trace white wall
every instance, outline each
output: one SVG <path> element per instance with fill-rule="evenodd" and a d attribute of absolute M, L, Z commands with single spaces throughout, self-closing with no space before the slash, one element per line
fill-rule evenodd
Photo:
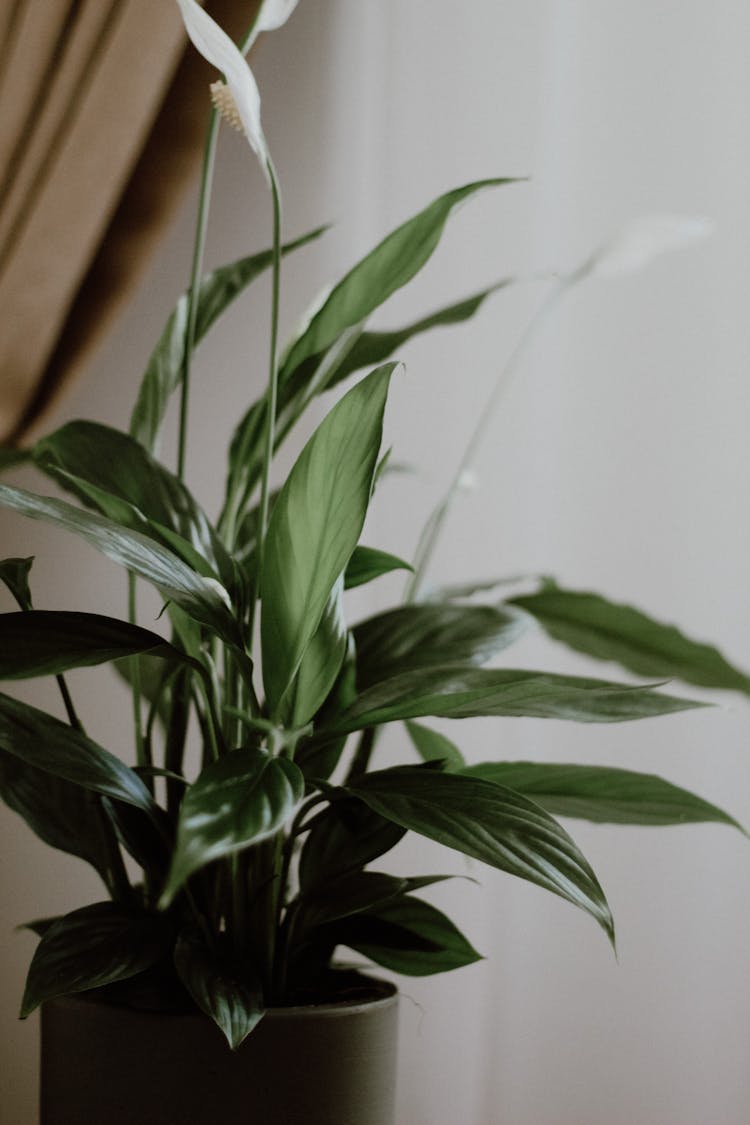
<path fill-rule="evenodd" d="M 730 0 L 608 4 L 593 1 L 303 0 L 290 26 L 262 45 L 258 60 L 266 129 L 284 183 L 287 231 L 292 235 L 327 219 L 338 225 L 318 249 L 301 251 L 287 269 L 284 321 L 289 328 L 315 291 L 400 220 L 448 187 L 489 174 L 532 175 L 531 183 L 487 194 L 460 213 L 425 276 L 391 304 L 381 321 L 393 325 L 504 274 L 571 265 L 632 215 L 666 210 L 713 215 L 719 227 L 713 240 L 618 283 L 589 283 L 556 311 L 507 398 L 479 464 L 480 488 L 455 512 L 434 568 L 436 580 L 537 571 L 632 602 L 717 643 L 747 667 L 750 459 L 747 455 L 749 219 L 747 8 Z M 463 881 L 436 889 L 432 900 L 453 914 L 487 959 L 456 974 L 404 983 L 399 1125 L 742 1125 L 750 1118 L 749 1038 L 750 850 L 739 834 L 716 826 L 644 831 L 573 824 L 572 831 L 597 870 L 617 917 L 619 964 L 591 919 L 538 889 L 476 868 L 482 887 Z M 408 372 L 396 380 L 387 424 L 397 459 L 416 463 L 420 474 L 393 480 L 376 509 L 367 540 L 408 555 L 420 522 L 445 485 L 490 385 L 540 296 L 526 285 L 499 297 L 474 327 L 441 333 L 404 351 Z M 738 698 L 711 711 L 619 727 L 480 721 L 451 728 L 469 755 L 606 762 L 663 773 L 750 822 L 749 706 Z M 17 922 L 81 905 L 99 891 L 78 864 L 52 855 L 10 814 L 1 817 L 0 1121 L 15 1125 L 34 1121 L 36 1021 L 13 1021 L 31 938 L 10 932 Z M 257 393 L 265 366 L 267 291 L 257 289 L 252 307 L 234 312 L 202 353 L 192 412 L 193 486 L 208 506 L 218 502 L 223 441 L 250 388 Z M 149 348 L 189 269 L 192 214 L 187 207 L 119 328 L 60 415 L 124 423 Z M 120 573 L 54 533 L 1 516 L 2 555 L 36 553 L 39 605 L 121 612 L 124 599 Z M 211 246 L 213 262 L 268 243 L 268 205 L 259 176 L 239 137 L 223 138 Z M 130 753 L 126 705 L 103 671 L 72 678 L 89 727 L 112 749 Z M 410 873 L 468 868 L 429 843 L 411 842 L 395 861 Z M 513 664 L 578 670 L 583 663 L 534 639 L 513 653 Z M 57 707 L 51 690 L 32 684 L 26 697 Z"/>

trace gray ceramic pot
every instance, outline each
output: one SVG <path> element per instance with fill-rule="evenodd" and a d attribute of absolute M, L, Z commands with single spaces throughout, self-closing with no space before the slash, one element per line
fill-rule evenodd
<path fill-rule="evenodd" d="M 200 1015 L 140 1011 L 75 997 L 48 1002 L 42 1012 L 41 1088 L 41 1125 L 270 1125 L 393 1125 L 397 1022 L 397 996 L 394 988 L 368 1002 L 327 1004 L 271 1010 L 236 1053 L 230 1052 L 220 1032 Z"/>

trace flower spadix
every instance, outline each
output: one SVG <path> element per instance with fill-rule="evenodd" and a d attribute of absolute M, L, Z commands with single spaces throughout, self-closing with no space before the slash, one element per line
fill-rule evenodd
<path fill-rule="evenodd" d="M 614 277 L 641 270 L 658 256 L 687 247 L 711 234 L 713 230 L 713 221 L 703 216 L 687 216 L 676 214 L 653 214 L 639 217 L 627 225 L 608 243 L 604 245 L 594 257 L 591 267 L 592 274 L 604 277 Z"/>
<path fill-rule="evenodd" d="M 262 130 L 260 94 L 253 74 L 241 51 L 227 34 L 200 6 L 195 0 L 177 0 L 188 36 L 201 55 L 224 75 L 225 83 L 215 83 L 212 87 L 212 96 L 218 110 L 229 122 L 242 131 L 259 159 L 265 175 L 270 182 L 268 147 Z M 280 27 L 295 5 L 277 0 L 269 4 L 267 0 L 260 12 L 255 32 Z"/>

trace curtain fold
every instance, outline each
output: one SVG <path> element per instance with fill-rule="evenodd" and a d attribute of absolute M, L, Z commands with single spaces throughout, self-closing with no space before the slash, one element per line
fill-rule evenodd
<path fill-rule="evenodd" d="M 206 88 L 212 72 L 195 52 L 184 52 L 185 38 L 176 5 L 137 0 L 13 0 L 0 15 L 0 202 L 0 307 L 4 311 L 0 347 L 0 440 L 17 444 L 32 430 L 87 359 L 131 290 L 190 179 L 200 152 L 209 106 Z M 214 0 L 207 7 L 233 35 L 239 36 L 251 19 L 257 0 Z"/>

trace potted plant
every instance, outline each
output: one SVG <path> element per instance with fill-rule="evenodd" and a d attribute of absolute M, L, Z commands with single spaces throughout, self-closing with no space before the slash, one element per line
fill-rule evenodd
<path fill-rule="evenodd" d="M 504 179 L 466 185 L 443 195 L 384 239 L 328 293 L 280 354 L 277 345 L 281 259 L 322 232 L 282 244 L 280 190 L 261 128 L 259 94 L 243 56 L 193 0 L 178 0 L 190 37 L 227 80 L 213 89 L 219 110 L 240 126 L 258 155 L 272 193 L 274 224 L 272 249 L 201 276 L 216 113 L 211 122 L 191 285 L 171 316 L 143 377 L 127 433 L 88 421 L 72 422 L 37 442 L 28 457 L 77 503 L 0 485 L 0 504 L 78 535 L 128 572 L 131 619 L 33 608 L 30 559 L 7 558 L 0 571 L 19 608 L 0 617 L 0 678 L 57 677 L 68 722 L 0 694 L 0 794 L 43 840 L 91 863 L 103 879 L 108 899 L 32 925 L 41 937 L 26 980 L 22 1016 L 43 1005 L 43 1120 L 186 1121 L 251 1121 L 390 1121 L 395 1007 L 392 988 L 337 965 L 339 948 L 398 973 L 429 974 L 467 965 L 480 957 L 452 922 L 417 893 L 443 876 L 396 877 L 372 868 L 409 830 L 534 883 L 588 912 L 614 943 L 614 923 L 603 891 L 589 863 L 554 814 L 621 823 L 735 822 L 721 809 L 653 775 L 612 768 L 495 761 L 467 765 L 456 745 L 421 719 L 522 716 L 609 723 L 664 715 L 699 705 L 653 687 L 487 665 L 536 620 L 557 641 L 647 677 L 748 692 L 750 681 L 712 649 L 630 608 L 543 580 L 520 593 L 470 585 L 424 594 L 424 575 L 443 521 L 471 466 L 470 448 L 445 499 L 428 521 L 413 566 L 360 541 L 366 516 L 389 465 L 380 443 L 388 390 L 399 369 L 391 357 L 407 338 L 434 326 L 468 320 L 491 293 L 484 291 L 393 333 L 368 331 L 368 317 L 426 264 L 455 206 Z M 210 521 L 184 482 L 191 352 L 226 307 L 269 268 L 274 279 L 268 388 L 250 407 L 231 438 L 225 503 L 217 521 Z M 135 765 L 128 766 L 84 731 L 64 675 L 69 669 L 114 661 L 134 696 Z M 318 394 L 345 386 L 278 489 L 271 488 L 272 457 Z M 409 574 L 404 602 L 353 625 L 346 620 L 346 591 L 400 568 Z M 415 757 L 401 766 L 382 768 L 374 751 L 383 725 L 405 722 Z M 178 391 L 181 422 L 176 473 L 156 456 L 165 412 Z M 160 591 L 168 625 L 159 632 L 137 624 L 136 580 Z M 633 239 L 600 252 L 555 285 L 555 299 L 584 277 L 621 261 Z M 242 48 L 289 17 L 295 0 L 265 0 Z M 651 246 L 678 241 L 691 231 L 662 221 L 651 233 Z M 190 768 L 187 731 L 194 720 L 200 729 L 200 763 Z M 373 1077 L 372 1059 L 386 1066 L 385 1078 Z"/>

